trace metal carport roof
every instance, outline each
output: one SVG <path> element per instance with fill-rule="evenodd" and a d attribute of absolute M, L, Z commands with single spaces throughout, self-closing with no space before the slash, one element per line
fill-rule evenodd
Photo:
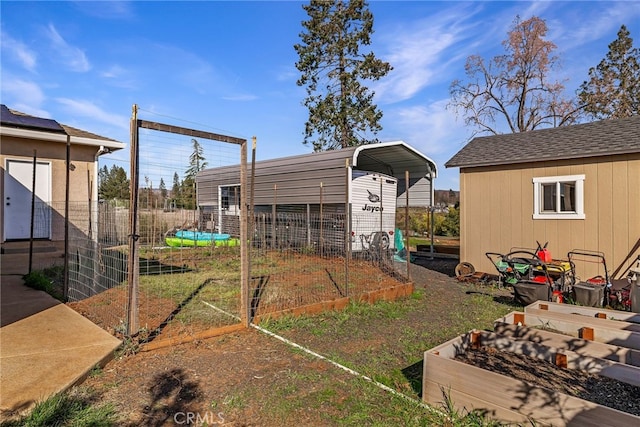
<path fill-rule="evenodd" d="M 399 178 L 404 178 L 405 171 L 409 171 L 410 179 L 417 179 L 425 177 L 434 178 L 437 176 L 437 167 L 434 161 L 402 141 L 394 141 L 380 143 L 363 145 L 356 147 L 350 147 L 342 151 L 352 150 L 352 164 L 354 168 L 365 170 L 381 172 Z"/>

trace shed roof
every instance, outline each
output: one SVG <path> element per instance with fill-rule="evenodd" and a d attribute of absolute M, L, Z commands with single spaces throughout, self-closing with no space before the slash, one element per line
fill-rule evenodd
<path fill-rule="evenodd" d="M 535 161 L 561 160 L 634 153 L 640 152 L 640 115 L 627 118 L 605 120 L 581 124 L 518 133 L 479 137 L 472 140 L 445 163 L 445 167 L 472 167 L 526 163 Z"/>
<path fill-rule="evenodd" d="M 16 110 L 10 109 L 5 104 L 0 104 L 0 134 L 5 135 L 56 142 L 66 142 L 66 136 L 68 135 L 72 144 L 104 146 L 114 150 L 124 148 L 125 144 L 116 140 L 98 135 L 93 133 L 60 123 L 52 119 L 38 117 L 26 114 Z"/>

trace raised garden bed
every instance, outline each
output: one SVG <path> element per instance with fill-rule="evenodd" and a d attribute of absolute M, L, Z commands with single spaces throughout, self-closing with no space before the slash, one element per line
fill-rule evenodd
<path fill-rule="evenodd" d="M 506 335 L 483 331 L 472 331 L 424 353 L 423 400 L 433 405 L 439 406 L 448 397 L 458 410 L 476 411 L 500 420 L 525 424 L 532 420 L 538 425 L 562 426 L 567 425 L 593 426 L 616 425 L 640 425 L 640 368 L 625 361 L 637 359 L 637 350 L 619 351 L 615 346 L 592 342 L 543 330 L 536 330 L 513 324 L 527 324 L 527 320 L 534 317 L 520 313 L 513 313 L 496 322 L 496 329 Z M 599 356 L 588 355 L 583 349 L 592 348 Z M 608 353 L 613 356 L 609 359 L 601 358 Z"/>
<path fill-rule="evenodd" d="M 599 358 L 623 363 L 629 365 L 636 366 L 640 366 L 640 351 L 624 347 L 618 346 L 586 340 L 541 329 L 514 324 L 510 324 L 501 322 L 495 322 L 494 327 L 494 331 L 503 336 L 519 340 L 526 340 L 545 344 L 545 345 L 567 350 L 580 355 Z"/>
<path fill-rule="evenodd" d="M 640 314 L 632 312 L 592 307 L 581 306 L 568 304 L 563 304 L 552 302 L 538 301 L 529 305 L 524 308 L 525 313 L 534 310 L 547 310 L 550 312 L 562 314 L 577 314 L 592 317 L 623 321 L 633 323 L 640 323 Z"/>
<path fill-rule="evenodd" d="M 553 313 L 548 310 L 542 310 L 529 308 L 525 313 L 513 312 L 498 321 L 511 324 L 520 324 L 545 330 L 553 330 L 587 340 L 600 342 L 617 346 L 640 350 L 640 324 L 635 323 L 574 314 Z"/>
<path fill-rule="evenodd" d="M 455 255 L 459 256 L 460 252 L 460 245 L 434 244 L 433 248 L 435 253 L 442 254 Z M 425 244 L 423 245 L 417 245 L 416 249 L 418 253 L 431 252 L 431 244 Z"/>
<path fill-rule="evenodd" d="M 627 380 L 634 378 L 636 383 L 640 380 L 636 367 L 630 367 L 637 371 L 628 377 L 610 378 L 600 374 L 564 368 L 545 360 L 524 355 L 520 353 L 501 350 L 494 347 L 481 346 L 477 349 L 468 351 L 458 356 L 456 360 L 497 373 L 515 377 L 529 384 L 545 388 L 634 415 L 640 415 L 640 387 L 636 384 L 629 384 Z"/>

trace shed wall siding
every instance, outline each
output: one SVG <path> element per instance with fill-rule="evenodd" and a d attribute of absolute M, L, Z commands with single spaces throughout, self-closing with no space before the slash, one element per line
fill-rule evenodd
<path fill-rule="evenodd" d="M 460 176 L 461 198 L 461 260 L 471 262 L 477 270 L 495 274 L 496 270 L 484 254 L 488 252 L 508 253 L 514 247 L 535 249 L 537 241 L 543 244 L 548 241 L 548 247 L 554 258 L 566 259 L 567 253 L 575 248 L 604 252 L 609 272 L 620 270 L 619 277 L 640 254 L 640 250 L 631 251 L 640 238 L 640 154 L 633 155 L 590 158 L 588 162 L 572 160 L 521 164 L 516 168 L 508 166 L 473 168 L 462 168 Z M 533 220 L 533 177 L 572 175 L 584 174 L 584 220 Z M 605 273 L 597 264 L 577 265 L 578 274 L 583 278 Z"/>

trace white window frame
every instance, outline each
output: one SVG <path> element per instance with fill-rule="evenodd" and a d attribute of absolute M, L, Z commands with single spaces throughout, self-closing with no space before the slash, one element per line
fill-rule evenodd
<path fill-rule="evenodd" d="M 559 176 L 541 177 L 533 178 L 534 190 L 534 206 L 533 219 L 585 219 L 584 206 L 584 185 L 585 175 L 569 175 L 567 176 Z M 571 182 L 575 183 L 575 211 L 569 212 L 548 212 L 542 211 L 543 206 L 542 199 L 542 184 L 554 184 L 558 185 L 563 182 Z M 561 205 L 560 199 L 561 195 L 559 187 L 556 192 L 556 204 L 557 210 Z"/>

